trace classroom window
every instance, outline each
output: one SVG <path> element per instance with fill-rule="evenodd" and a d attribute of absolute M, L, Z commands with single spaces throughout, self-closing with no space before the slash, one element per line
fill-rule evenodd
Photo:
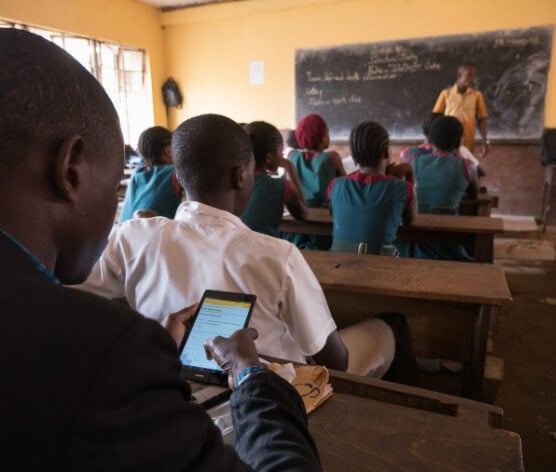
<path fill-rule="evenodd" d="M 102 84 L 113 103 L 118 113 L 125 141 L 135 147 L 139 136 L 142 131 L 153 124 L 153 115 L 152 104 L 149 99 L 147 80 L 146 55 L 145 51 L 117 44 L 104 42 L 89 38 L 80 37 L 62 32 L 52 31 L 0 20 L 0 27 L 12 27 L 20 29 L 25 29 L 48 39 L 64 49 L 85 67 Z"/>

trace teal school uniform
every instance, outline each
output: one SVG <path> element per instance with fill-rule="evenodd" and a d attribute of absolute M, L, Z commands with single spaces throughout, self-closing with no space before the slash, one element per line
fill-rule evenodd
<path fill-rule="evenodd" d="M 414 193 L 412 184 L 391 176 L 381 175 L 367 175 L 357 171 L 347 176 L 335 178 L 331 183 L 328 190 L 333 217 L 333 242 L 330 250 L 340 252 L 356 252 L 360 243 L 365 243 L 369 246 L 376 248 L 386 245 L 393 245 L 396 240 L 397 230 L 402 221 L 402 213 L 414 199 Z"/>
<path fill-rule="evenodd" d="M 305 198 L 309 207 L 322 207 L 328 205 L 327 190 L 328 186 L 336 174 L 332 161 L 332 152 L 326 152 L 316 153 L 298 150 L 293 150 L 288 157 L 293 164 L 298 175 Z M 281 233 L 281 237 L 296 245 L 299 249 L 314 250 L 329 250 L 333 238 L 327 236 L 312 235 L 292 233 Z"/>
<path fill-rule="evenodd" d="M 288 158 L 294 166 L 300 181 L 305 198 L 309 207 L 317 207 L 326 206 L 328 202 L 326 192 L 329 185 L 335 174 L 330 152 L 323 152 L 315 154 L 296 150 L 289 154 Z"/>
<path fill-rule="evenodd" d="M 139 168 L 133 175 L 127 189 L 123 207 L 120 217 L 120 223 L 132 218 L 135 211 L 145 209 L 152 210 L 168 218 L 174 218 L 176 210 L 181 202 L 181 194 L 176 191 L 177 187 L 177 182 L 173 165 L 160 165 L 162 166 L 145 167 Z"/>
<path fill-rule="evenodd" d="M 457 214 L 460 202 L 470 182 L 469 162 L 458 155 L 444 152 L 434 152 L 428 153 L 417 153 L 410 161 L 415 173 L 417 198 L 420 213 L 429 214 Z M 404 255 L 419 258 L 464 261 L 473 261 L 473 258 L 463 246 L 454 244 L 443 244 L 413 243 L 405 248 Z"/>
<path fill-rule="evenodd" d="M 284 204 L 288 199 L 291 191 L 291 183 L 285 179 L 279 178 L 274 178 L 261 172 L 257 171 L 255 176 L 254 189 L 248 204 L 241 216 L 241 220 L 251 229 L 260 233 L 267 234 L 276 237 L 280 236 L 278 229 L 283 214 Z"/>

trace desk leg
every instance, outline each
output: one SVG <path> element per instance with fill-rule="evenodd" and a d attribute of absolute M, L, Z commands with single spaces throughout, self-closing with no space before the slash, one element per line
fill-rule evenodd
<path fill-rule="evenodd" d="M 475 234 L 474 255 L 476 262 L 488 263 L 493 263 L 493 246 L 494 234 Z"/>
<path fill-rule="evenodd" d="M 463 384 L 463 395 L 476 400 L 480 400 L 484 374 L 488 333 L 491 311 L 491 307 L 486 305 L 481 305 L 474 319 L 470 365 L 466 366 L 464 373 Z"/>

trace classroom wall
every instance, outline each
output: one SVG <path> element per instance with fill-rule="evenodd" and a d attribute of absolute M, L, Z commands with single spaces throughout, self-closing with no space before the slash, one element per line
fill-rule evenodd
<path fill-rule="evenodd" d="M 458 34 L 556 24 L 556 0 L 469 0 L 459 3 L 434 0 L 251 0 L 237 3 L 215 5 L 163 13 L 161 18 L 165 31 L 166 57 L 170 73 L 181 85 L 185 101 L 183 110 L 171 110 L 170 126 L 174 126 L 186 118 L 200 113 L 215 112 L 227 115 L 242 123 L 262 118 L 281 128 L 295 127 L 294 49 L 431 36 Z M 504 145 L 494 145 L 483 163 L 488 175 L 480 183 L 500 198 L 499 214 L 535 215 L 539 210 L 544 173 L 540 160 L 540 148 L 536 145 Z M 555 33 L 546 101 L 545 125 L 556 128 L 556 37 Z M 249 85 L 249 65 L 250 61 L 265 61 L 265 81 L 263 85 Z M 350 154 L 344 145 L 343 154 Z M 552 206 L 556 209 L 556 194 Z"/>
<path fill-rule="evenodd" d="M 159 10 L 133 0 L 0 0 L 0 18 L 47 29 L 58 30 L 83 36 L 140 48 L 146 50 L 151 74 L 151 99 L 153 103 L 155 124 L 167 126 L 166 111 L 162 101 L 160 89 L 166 77 L 163 30 L 161 26 Z"/>
<path fill-rule="evenodd" d="M 468 0 L 462 3 L 442 2 L 435 0 L 253 0 L 236 3 L 208 6 L 163 13 L 161 18 L 165 29 L 166 50 L 170 73 L 180 84 L 184 92 L 185 108 L 171 115 L 171 126 L 190 116 L 205 112 L 219 111 L 239 121 L 268 120 L 280 128 L 293 127 L 295 123 L 294 82 L 294 49 L 419 37 L 479 32 L 500 29 L 522 28 L 556 23 L 556 2 L 552 0 L 532 0 L 525 3 L 521 0 Z M 546 125 L 556 127 L 556 34 L 549 80 L 546 111 Z M 265 82 L 262 86 L 248 84 L 250 61 L 265 61 Z"/>

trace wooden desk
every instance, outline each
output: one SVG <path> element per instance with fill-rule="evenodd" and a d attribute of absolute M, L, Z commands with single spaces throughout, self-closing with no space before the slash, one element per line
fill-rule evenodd
<path fill-rule="evenodd" d="M 493 263 L 493 244 L 494 234 L 503 233 L 503 220 L 498 218 L 452 215 L 437 215 L 419 214 L 413 224 L 408 226 L 402 225 L 398 231 L 398 240 L 405 241 L 440 243 L 453 243 L 464 244 L 474 248 L 474 254 L 477 262 Z M 296 220 L 290 216 L 284 216 L 279 227 L 280 231 L 308 234 L 331 235 L 333 221 L 328 209 L 324 208 L 310 208 L 306 219 L 302 221 Z"/>
<path fill-rule="evenodd" d="M 403 225 L 399 227 L 397 236 L 400 241 L 406 241 L 436 243 L 455 243 L 473 247 L 474 257 L 477 262 L 493 263 L 494 247 L 493 242 L 495 234 L 504 233 L 503 220 L 500 218 L 474 216 L 419 214 L 413 224 L 408 226 Z"/>
<path fill-rule="evenodd" d="M 491 215 L 491 208 L 498 208 L 498 197 L 490 195 L 486 193 L 480 193 L 476 199 L 464 198 L 461 200 L 459 208 L 459 214 L 469 216 L 483 216 L 487 217 Z"/>
<path fill-rule="evenodd" d="M 330 370 L 334 395 L 309 416 L 309 427 L 319 449 L 324 470 L 335 471 L 460 471 L 492 470 L 509 471 L 523 471 L 521 439 L 518 434 L 499 429 L 503 411 L 496 407 L 460 398 L 376 380 L 353 376 Z"/>
<path fill-rule="evenodd" d="M 417 353 L 459 360 L 465 363 L 462 390 L 464 395 L 479 399 L 483 382 L 487 340 L 490 317 L 499 307 L 510 304 L 512 299 L 502 268 L 494 265 L 398 258 L 340 253 L 311 251 L 303 251 L 303 255 L 311 267 L 324 291 L 331 311 L 339 328 L 351 325 L 369 316 L 383 312 L 396 311 L 407 315 L 412 331 Z"/>

